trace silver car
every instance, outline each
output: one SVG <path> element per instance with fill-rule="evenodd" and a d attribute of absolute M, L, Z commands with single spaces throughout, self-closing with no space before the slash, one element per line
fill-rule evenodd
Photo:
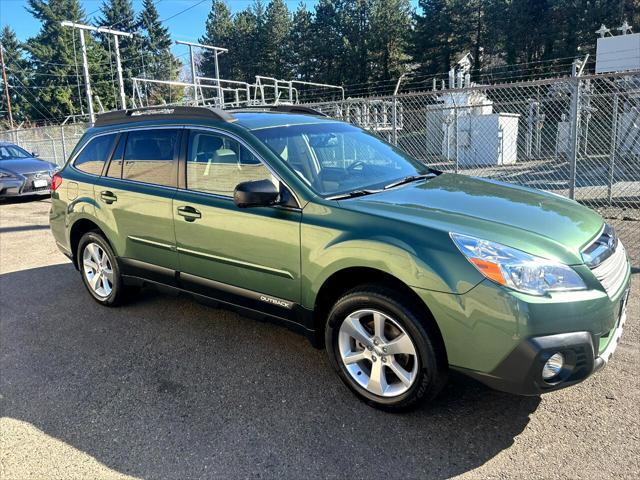
<path fill-rule="evenodd" d="M 55 164 L 36 158 L 31 154 L 14 144 L 4 142 L 0 142 L 0 198 L 33 195 L 50 195 L 52 176 L 57 167 Z"/>

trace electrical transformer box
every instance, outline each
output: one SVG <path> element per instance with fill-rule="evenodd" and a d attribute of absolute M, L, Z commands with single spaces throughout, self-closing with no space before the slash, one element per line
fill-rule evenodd
<path fill-rule="evenodd" d="M 454 162 L 457 157 L 459 167 L 468 167 L 515 164 L 517 160 L 517 144 L 519 115 L 510 113 L 492 113 L 479 115 L 467 115 L 458 117 L 457 121 L 443 124 L 443 148 L 442 155 L 449 160 Z"/>

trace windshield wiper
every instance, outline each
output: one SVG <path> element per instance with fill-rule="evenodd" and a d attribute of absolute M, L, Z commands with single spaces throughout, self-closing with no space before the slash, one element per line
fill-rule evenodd
<path fill-rule="evenodd" d="M 384 186 L 384 190 L 385 190 L 401 185 L 419 180 L 436 176 L 436 173 L 427 173 L 429 174 L 413 175 L 407 176 L 401 179 L 391 183 Z"/>
<path fill-rule="evenodd" d="M 329 197 L 326 199 L 333 200 L 337 200 L 357 197 L 377 193 L 382 190 L 362 189 L 360 190 L 356 190 L 349 192 Z"/>

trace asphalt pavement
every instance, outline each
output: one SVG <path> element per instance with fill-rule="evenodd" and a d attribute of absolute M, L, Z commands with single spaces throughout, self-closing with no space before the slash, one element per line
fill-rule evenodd
<path fill-rule="evenodd" d="M 580 385 L 540 397 L 522 397 L 496 392 L 461 376 L 454 376 L 436 402 L 410 414 L 394 415 L 371 409 L 353 396 L 332 371 L 324 352 L 312 348 L 304 338 L 282 328 L 198 303 L 190 298 L 146 288 L 134 302 L 114 309 L 98 306 L 85 291 L 78 273 L 55 246 L 48 227 L 49 200 L 0 202 L 0 479 L 143 478 L 147 479 L 246 478 L 433 479 L 450 478 L 637 478 L 640 471 L 640 273 L 634 272 L 626 331 L 609 366 Z"/>

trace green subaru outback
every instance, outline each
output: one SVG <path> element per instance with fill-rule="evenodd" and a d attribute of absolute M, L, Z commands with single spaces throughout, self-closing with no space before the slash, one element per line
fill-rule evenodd
<path fill-rule="evenodd" d="M 296 105 L 223 111 L 197 106 L 111 112 L 101 115 L 80 141 L 64 168 L 53 178 L 50 223 L 57 245 L 75 264 L 90 295 L 103 306 L 116 306 L 133 290 L 147 283 L 168 286 L 297 329 L 318 346 L 325 346 L 331 362 L 346 385 L 369 404 L 389 410 L 406 409 L 435 396 L 444 384 L 448 370 L 460 371 L 496 389 L 530 396 L 579 383 L 606 363 L 616 347 L 623 328 L 631 272 L 626 252 L 612 228 L 595 212 L 560 196 L 514 185 L 436 171 L 363 130 Z"/>

